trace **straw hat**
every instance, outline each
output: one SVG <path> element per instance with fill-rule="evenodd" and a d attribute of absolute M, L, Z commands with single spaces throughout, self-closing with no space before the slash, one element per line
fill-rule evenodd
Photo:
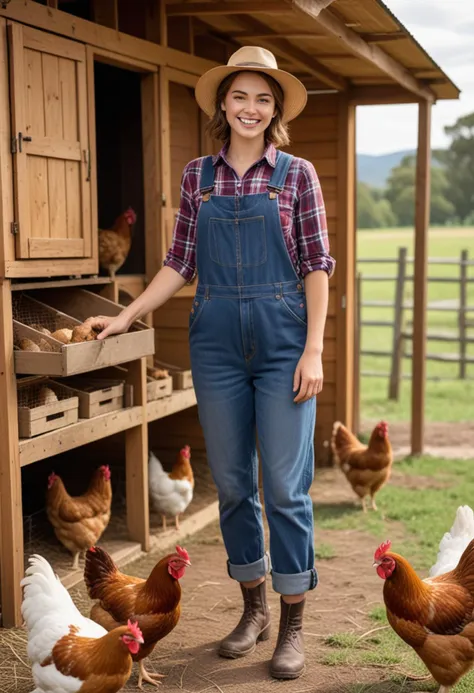
<path fill-rule="evenodd" d="M 203 111 L 210 117 L 214 115 L 217 89 L 224 78 L 232 73 L 242 71 L 254 71 L 266 73 L 279 83 L 284 93 L 284 106 L 283 121 L 287 122 L 295 118 L 305 107 L 307 99 L 307 92 L 305 86 L 295 77 L 289 73 L 279 69 L 274 54 L 264 48 L 252 46 L 244 46 L 234 53 L 229 59 L 227 65 L 219 66 L 211 69 L 202 75 L 196 86 L 195 92 L 196 100 Z"/>

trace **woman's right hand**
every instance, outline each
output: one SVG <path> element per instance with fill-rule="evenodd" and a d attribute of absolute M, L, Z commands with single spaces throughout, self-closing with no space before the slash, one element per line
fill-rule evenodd
<path fill-rule="evenodd" d="M 86 321 L 90 326 L 96 330 L 101 330 L 97 337 L 98 340 L 102 340 L 107 337 L 116 334 L 121 334 L 127 332 L 131 324 L 129 319 L 122 313 L 115 317 L 103 316 L 98 316 L 90 318 Z"/>

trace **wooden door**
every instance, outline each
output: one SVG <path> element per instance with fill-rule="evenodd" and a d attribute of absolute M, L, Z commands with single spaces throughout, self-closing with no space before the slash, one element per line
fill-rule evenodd
<path fill-rule="evenodd" d="M 86 258 L 92 256 L 90 169 L 86 80 L 86 50 L 84 45 L 12 22 L 9 26 L 12 114 L 12 146 L 14 164 L 16 253 L 18 258 Z"/>

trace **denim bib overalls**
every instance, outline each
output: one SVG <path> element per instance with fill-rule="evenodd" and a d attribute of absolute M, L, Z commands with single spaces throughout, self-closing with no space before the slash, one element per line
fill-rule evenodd
<path fill-rule="evenodd" d="M 307 331 L 304 286 L 289 257 L 280 222 L 278 194 L 283 189 L 292 157 L 278 151 L 276 165 L 266 193 L 240 196 L 213 196 L 214 170 L 212 156 L 204 160 L 200 184 L 202 200 L 197 222 L 197 264 L 198 284 L 190 316 L 190 339 L 192 372 L 210 468 L 218 490 L 221 528 L 228 556 L 228 569 L 230 576 L 241 582 L 252 581 L 265 575 L 270 565 L 265 549 L 261 507 L 258 488 L 257 432 L 262 471 L 265 508 L 270 531 L 270 555 L 273 586 L 279 594 L 298 594 L 317 586 L 317 574 L 314 568 L 314 551 L 312 503 L 308 492 L 313 479 L 314 455 L 315 398 L 299 405 L 294 403 L 293 380 L 295 369 L 304 349 Z"/>

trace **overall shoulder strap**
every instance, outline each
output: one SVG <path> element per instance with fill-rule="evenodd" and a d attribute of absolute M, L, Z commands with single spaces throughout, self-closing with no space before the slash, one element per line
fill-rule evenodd
<path fill-rule="evenodd" d="M 294 157 L 286 152 L 277 151 L 277 156 L 276 165 L 268 185 L 269 191 L 279 193 L 282 191 L 284 186 L 289 169 Z"/>
<path fill-rule="evenodd" d="M 215 175 L 213 163 L 213 158 L 211 155 L 204 158 L 201 171 L 200 184 L 200 193 L 204 195 L 205 193 L 209 193 L 213 190 L 214 186 L 214 175 Z"/>

